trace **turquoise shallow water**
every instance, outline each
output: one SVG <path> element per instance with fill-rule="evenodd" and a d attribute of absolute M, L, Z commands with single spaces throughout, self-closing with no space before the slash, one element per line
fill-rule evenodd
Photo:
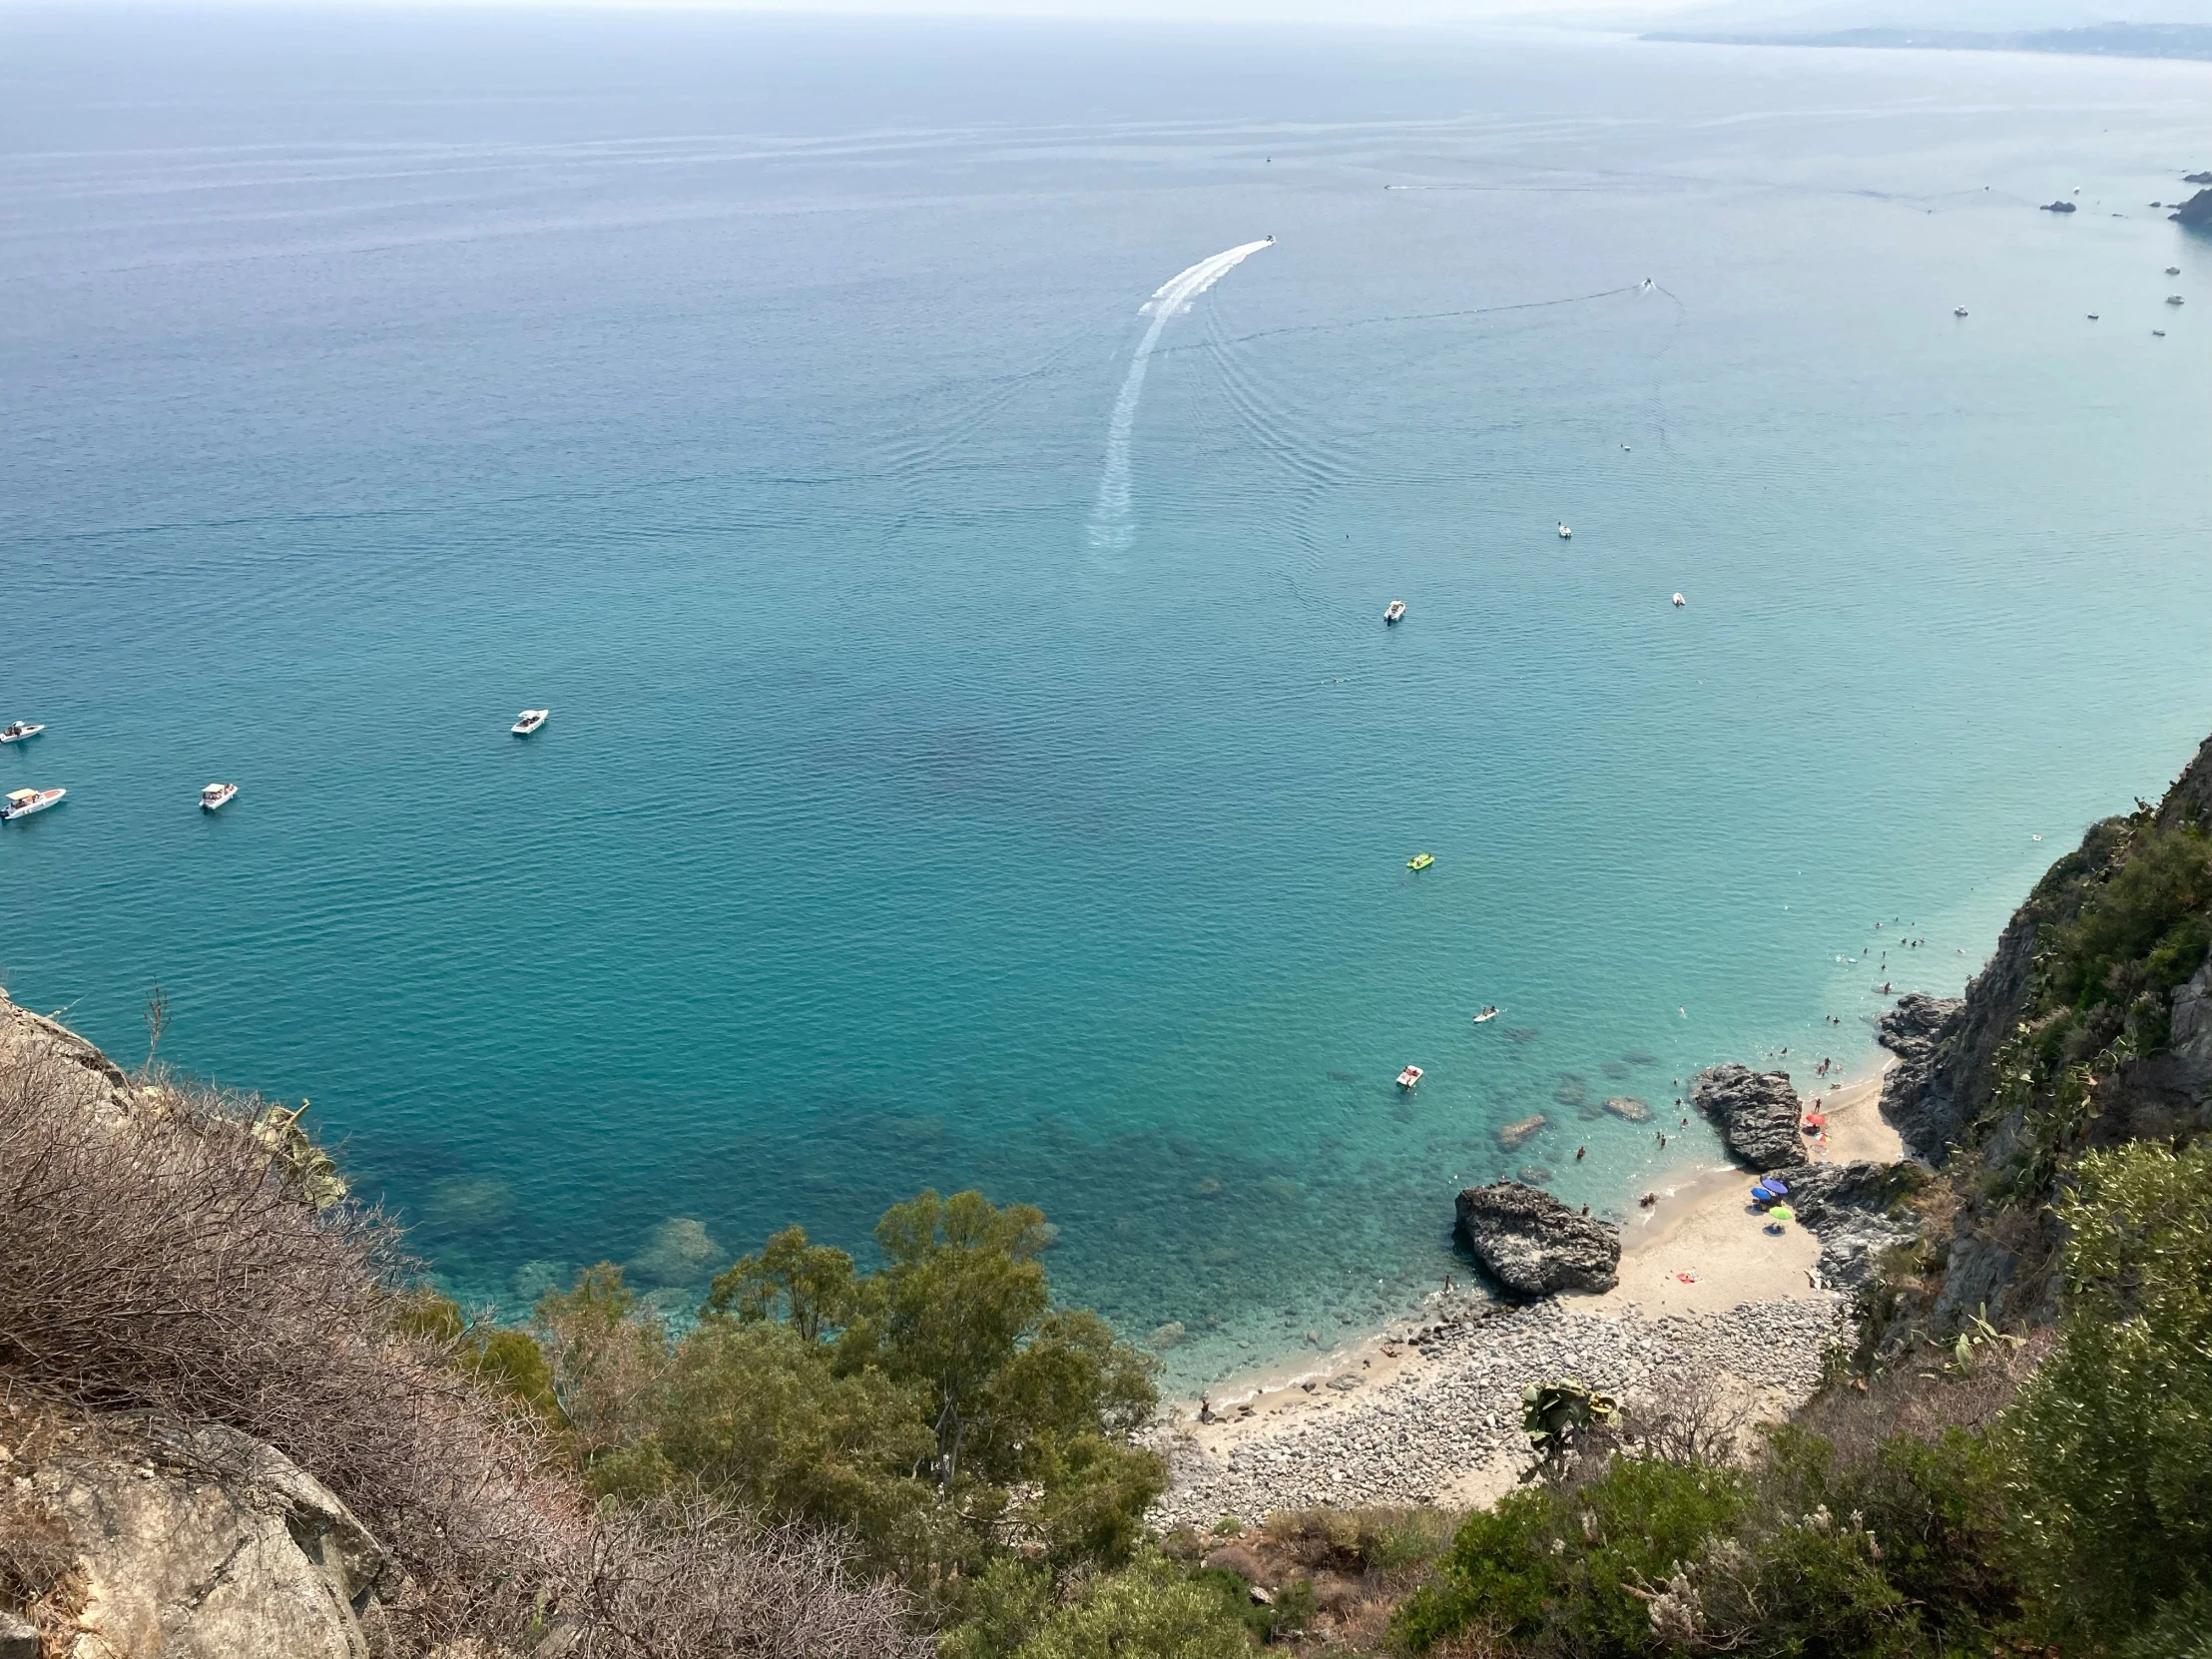
<path fill-rule="evenodd" d="M 1203 1377 L 1370 1318 L 1448 1269 L 1450 1194 L 1461 1182 L 1541 1165 L 1570 1199 L 1611 1207 L 1711 1148 L 1603 1116 L 1606 1095 L 1670 1102 L 1693 1067 L 1782 1049 L 1869 1064 L 1878 983 L 1954 990 L 2036 871 L 2091 818 L 2159 788 L 2212 723 L 2212 247 L 2146 209 L 2212 160 L 2212 69 L 2199 65 L 1677 47 L 1610 40 L 644 20 L 137 18 L 129 29 L 21 11 L 0 18 L 1 565 L 6 709 L 53 730 L 0 762 L 6 783 L 68 786 L 65 808 L 0 831 L 6 984 L 128 1056 L 151 983 L 171 991 L 170 1061 L 313 1105 L 458 1293 L 509 1305 L 602 1256 L 677 1294 L 787 1220 L 855 1247 L 882 1206 L 931 1182 L 1039 1202 L 1060 1226 L 1056 1279 L 1136 1332 L 1180 1322 L 1179 1371 Z M 1131 426 L 1127 541 L 1091 534 L 1111 419 L 1155 288 L 1209 254 L 1276 237 L 1160 329 Z M 1512 1156 L 1493 1130 L 1539 1110 L 1553 1126 Z M 209 778 L 243 785 L 218 820 L 191 805 Z M 504 728 L 541 703 L 554 720 L 527 745 Z M 2071 220 L 2031 207 L 2080 186 Z"/>

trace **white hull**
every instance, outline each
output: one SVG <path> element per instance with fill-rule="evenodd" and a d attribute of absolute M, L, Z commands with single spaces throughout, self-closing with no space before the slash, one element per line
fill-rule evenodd
<path fill-rule="evenodd" d="M 541 729 L 549 719 L 549 711 L 529 711 L 525 710 L 511 729 L 512 734 L 518 736 L 529 736 Z"/>
<path fill-rule="evenodd" d="M 39 735 L 44 731 L 43 725 L 34 725 L 20 731 L 8 732 L 0 732 L 0 743 L 13 743 L 26 741 Z"/>
<path fill-rule="evenodd" d="M 199 803 L 203 811 L 212 813 L 219 810 L 238 795 L 238 785 L 226 785 L 218 787 L 212 786 L 204 791 Z"/>
<path fill-rule="evenodd" d="M 57 789 L 45 792 L 21 803 L 11 801 L 4 807 L 0 807 L 0 821 L 9 821 L 47 810 L 60 804 L 66 796 L 66 790 Z"/>

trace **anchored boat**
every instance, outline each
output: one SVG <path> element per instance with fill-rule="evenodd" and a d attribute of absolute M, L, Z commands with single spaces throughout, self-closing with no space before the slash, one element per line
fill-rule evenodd
<path fill-rule="evenodd" d="M 522 710 L 511 730 L 514 736 L 529 736 L 538 731 L 549 720 L 549 710 Z"/>
<path fill-rule="evenodd" d="M 67 794 L 65 789 L 58 788 L 44 791 L 28 789 L 12 792 L 5 797 L 5 805 L 0 807 L 0 821 L 12 820 L 46 810 L 60 803 Z"/>
<path fill-rule="evenodd" d="M 239 788 L 236 784 L 212 783 L 204 787 L 198 804 L 204 811 L 213 812 L 218 810 L 237 796 Z"/>
<path fill-rule="evenodd" d="M 5 728 L 0 730 L 0 743 L 12 743 L 24 741 L 37 736 L 46 729 L 43 725 L 18 721 L 10 724 Z"/>
<path fill-rule="evenodd" d="M 1418 853 L 1407 861 L 1407 868 L 1417 871 L 1425 869 L 1433 863 L 1433 854 L 1424 851 Z"/>
<path fill-rule="evenodd" d="M 1391 600 L 1382 615 L 1386 625 L 1393 625 L 1402 619 L 1406 611 L 1405 601 L 1400 600 Z"/>
<path fill-rule="evenodd" d="M 1409 1090 L 1416 1086 L 1423 1075 L 1422 1068 L 1412 1065 L 1408 1065 L 1401 1070 L 1395 1080 L 1398 1087 Z"/>

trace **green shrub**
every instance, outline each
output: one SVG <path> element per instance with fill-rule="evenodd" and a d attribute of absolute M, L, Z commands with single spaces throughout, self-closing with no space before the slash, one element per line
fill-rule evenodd
<path fill-rule="evenodd" d="M 1000 1551 L 1017 1550 L 1063 1572 L 1119 1565 L 1138 1547 L 1144 1514 L 1166 1483 L 1163 1459 L 1134 1440 L 1156 1406 L 1155 1360 L 1124 1343 L 1093 1313 L 1054 1308 L 1040 1257 L 1052 1234 L 1040 1213 L 1026 1206 L 994 1207 L 978 1194 L 924 1194 L 887 1212 L 876 1230 L 885 1265 L 863 1275 L 848 1256 L 788 1228 L 716 1279 L 699 1322 L 678 1340 L 605 1263 L 539 1303 L 540 1372 L 527 1373 L 525 1353 L 485 1355 L 484 1364 L 551 1398 L 571 1453 L 601 1496 L 636 1501 L 677 1485 L 772 1518 L 830 1525 L 858 1542 L 869 1565 L 896 1572 L 939 1613 L 955 1607 Z"/>
<path fill-rule="evenodd" d="M 1016 1659 L 1250 1659 L 1252 1639 L 1233 1602 L 1246 1600 L 1245 1585 L 1226 1574 L 1186 1575 L 1158 1554 L 1146 1552 L 1125 1569 L 1091 1582 L 1075 1599 L 1051 1613 L 1013 1653 Z M 1210 1581 L 1229 1578 L 1235 1590 Z"/>
<path fill-rule="evenodd" d="M 1954 1427 L 1933 1442 L 1908 1433 L 1889 1436 L 1864 1457 L 1840 1462 L 1831 1443 L 1800 1429 L 1787 1428 L 1772 1433 L 1773 1455 L 1763 1483 L 1768 1505 L 1788 1516 L 1824 1512 L 1848 1525 L 1861 1525 L 1871 1541 L 1868 1556 L 1882 1579 L 1912 1610 L 1912 1623 L 1935 1651 L 1946 1652 L 2009 1627 L 2021 1612 L 2019 1566 L 2010 1536 L 2002 1462 L 1985 1438 Z M 1869 1594 L 1870 1600 L 1888 1607 L 1888 1598 Z"/>
<path fill-rule="evenodd" d="M 849 1534 L 881 1565 L 918 1546 L 935 1493 L 913 1474 L 932 1446 L 913 1395 L 872 1371 L 840 1376 L 824 1350 L 784 1324 L 745 1324 L 711 1315 L 680 1343 L 642 1403 L 647 1433 L 591 1465 L 592 1484 L 603 1493 L 631 1497 L 676 1480 L 689 1481 L 751 1511 L 830 1525 Z"/>
<path fill-rule="evenodd" d="M 1514 1493 L 1466 1519 L 1431 1579 L 1400 1608 L 1391 1628 L 1395 1644 L 1418 1652 L 1471 1630 L 1514 1640 L 1533 1654 L 1643 1654 L 1657 1651 L 1648 1601 L 1634 1591 L 1666 1581 L 1698 1559 L 1709 1537 L 1733 1530 L 1746 1511 L 1748 1484 L 1735 1470 L 1617 1457 L 1600 1477 L 1573 1491 L 1531 1490 Z"/>
<path fill-rule="evenodd" d="M 2070 1234 L 2065 1263 L 2068 1303 L 2061 1343 L 2003 1417 L 2002 1438 L 2017 1471 L 2014 1492 L 2027 1539 L 2043 1563 L 2053 1615 L 2071 1630 L 2108 1640 L 2144 1621 L 2160 1606 L 2212 1592 L 2212 1143 L 2181 1152 L 2139 1143 L 2082 1159 L 2077 1192 L 2060 1206 Z"/>
<path fill-rule="evenodd" d="M 426 1340 L 447 1351 L 452 1367 L 478 1381 L 494 1393 L 522 1405 L 548 1425 L 557 1428 L 565 1425 L 545 1354 L 528 1332 L 469 1320 L 456 1301 L 425 1290 L 397 1299 L 393 1309 L 394 1325 L 401 1333 Z"/>

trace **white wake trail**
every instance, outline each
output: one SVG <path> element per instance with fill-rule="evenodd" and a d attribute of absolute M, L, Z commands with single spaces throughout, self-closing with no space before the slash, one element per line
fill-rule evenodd
<path fill-rule="evenodd" d="M 1104 464 L 1090 534 L 1094 551 L 1120 551 L 1132 541 L 1130 456 L 1134 422 L 1149 359 L 1169 318 L 1187 311 L 1194 300 L 1245 259 L 1273 245 L 1272 237 L 1226 250 L 1186 269 L 1156 290 L 1138 312 L 1152 318 L 1136 348 L 1111 415 Z"/>

